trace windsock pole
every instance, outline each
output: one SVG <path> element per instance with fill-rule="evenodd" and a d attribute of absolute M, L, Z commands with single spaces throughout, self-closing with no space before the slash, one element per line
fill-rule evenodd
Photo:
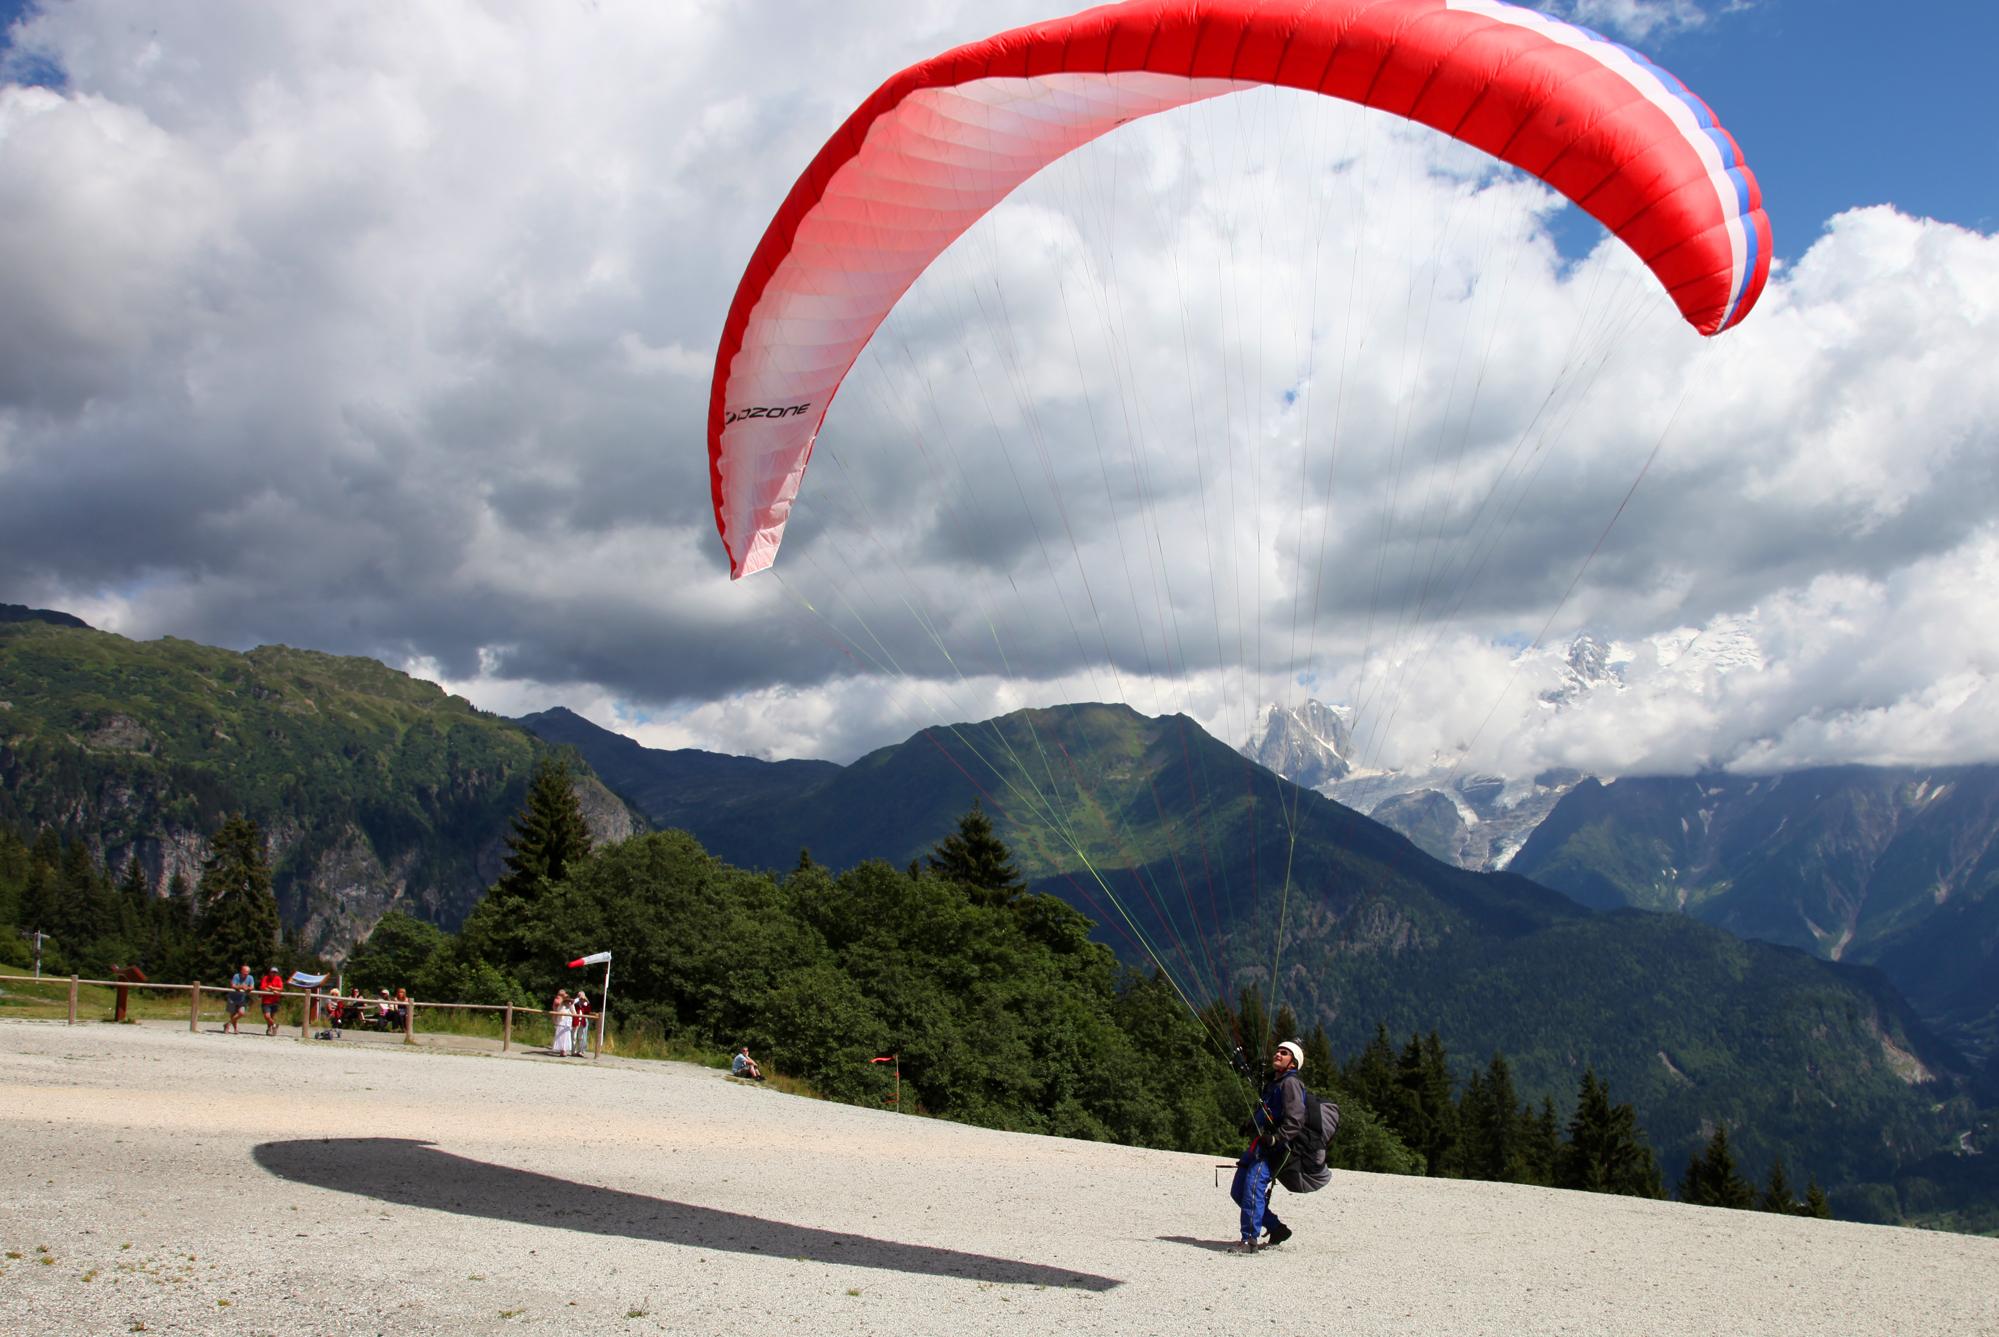
<path fill-rule="evenodd" d="M 893 1063 L 894 1083 L 894 1091 L 890 1099 L 891 1103 L 895 1104 L 898 1112 L 902 1112 L 900 1101 L 899 1053 L 892 1055 L 875 1057 L 869 1061 L 874 1064 L 885 1063 Z"/>
<path fill-rule="evenodd" d="M 592 1059 L 601 1058 L 603 1039 L 608 1019 L 608 999 L 609 995 L 612 952 L 604 951 L 579 958 L 568 963 L 570 968 L 577 968 L 587 965 L 602 963 L 604 967 L 599 1006 L 596 1017 L 597 1023 L 592 1041 Z"/>

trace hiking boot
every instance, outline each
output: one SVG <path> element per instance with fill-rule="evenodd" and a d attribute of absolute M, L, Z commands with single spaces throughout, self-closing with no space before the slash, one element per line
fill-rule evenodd
<path fill-rule="evenodd" d="M 1269 1227 L 1263 1242 L 1263 1247 L 1275 1247 L 1281 1245 L 1292 1237 L 1293 1231 L 1288 1227 L 1278 1223 L 1272 1223 Z"/>
<path fill-rule="evenodd" d="M 1253 1255 L 1260 1247 L 1258 1241 L 1254 1239 L 1243 1239 L 1238 1241 L 1229 1248 L 1230 1253 L 1243 1255 Z"/>

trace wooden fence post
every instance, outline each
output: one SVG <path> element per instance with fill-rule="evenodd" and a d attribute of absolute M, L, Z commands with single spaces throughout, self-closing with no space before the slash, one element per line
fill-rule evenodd
<path fill-rule="evenodd" d="M 404 1007 L 404 1043 L 414 1045 L 413 1030 L 417 1003 L 412 999 L 407 1001 Z"/>
<path fill-rule="evenodd" d="M 608 1011 L 598 1013 L 593 1019 L 594 1023 L 592 1030 L 592 1053 L 593 1061 L 601 1055 L 605 1032 L 608 1022 Z"/>
<path fill-rule="evenodd" d="M 511 1038 L 513 1019 L 513 1005 L 509 1002 L 505 1007 L 503 1026 L 503 1053 L 509 1051 L 511 1047 Z"/>
<path fill-rule="evenodd" d="M 68 1007 L 67 1024 L 72 1026 L 76 1024 L 78 1004 L 78 983 L 79 977 L 73 974 L 70 978 L 68 992 Z"/>
<path fill-rule="evenodd" d="M 200 1009 L 201 985 L 198 979 L 191 984 L 190 996 L 191 1000 L 189 1028 L 191 1033 L 198 1033 L 198 1025 Z"/>
<path fill-rule="evenodd" d="M 301 1011 L 300 1040 L 309 1039 L 309 1028 L 313 1019 L 314 1003 L 317 995 L 309 992 L 302 1002 Z"/>

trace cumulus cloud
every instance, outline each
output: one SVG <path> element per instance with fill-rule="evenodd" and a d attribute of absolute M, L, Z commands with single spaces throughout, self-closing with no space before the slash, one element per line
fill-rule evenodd
<path fill-rule="evenodd" d="M 825 136 L 888 72 L 952 43 L 1042 15 L 1041 5 L 934 4 L 881 30 L 836 7 L 683 4 L 494 11 L 478 5 L 202 8 L 64 5 L 27 19 L 14 45 L 63 77 L 0 89 L 0 599 L 71 608 L 127 635 L 306 644 L 405 664 L 507 714 L 562 703 L 656 745 L 845 759 L 934 722 L 1082 698 L 1186 712 L 1236 742 L 1266 700 L 1348 700 L 1383 765 L 1457 754 L 1482 767 L 1576 764 L 1603 771 L 1999 756 L 1989 636 L 1999 397 L 1999 241 L 1880 207 L 1844 214 L 1776 274 L 1761 311 L 1719 342 L 1692 336 L 1621 246 L 1587 244 L 1560 199 L 1456 146 L 1317 99 L 1257 93 L 1128 127 L 1029 183 L 921 279 L 862 358 L 829 419 L 775 573 L 732 584 L 713 533 L 702 432 L 714 342 L 736 278 L 773 208 Z M 1584 628 L 1631 648 L 1626 690 L 1554 717 L 1537 703 L 1560 675 L 1545 655 Z M 1572 16 L 1630 37 L 1698 27 L 1716 6 L 1597 0 Z M 1758 646 L 1755 666 L 1693 676 L 1669 648 L 1727 626 Z"/>
<path fill-rule="evenodd" d="M 1612 35 L 1640 41 L 1704 26 L 1712 13 L 1724 13 L 1749 7 L 1750 0 L 1730 0 L 1726 3 L 1701 3 L 1697 0 L 1568 0 L 1568 3 L 1552 7 L 1574 21 Z"/>

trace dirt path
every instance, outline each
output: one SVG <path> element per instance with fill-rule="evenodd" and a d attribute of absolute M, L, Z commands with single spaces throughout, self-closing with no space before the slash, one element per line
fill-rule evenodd
<path fill-rule="evenodd" d="M 1279 1202 L 1299 1234 L 1281 1250 L 1248 1260 L 1218 1252 L 1234 1221 L 1209 1159 L 1005 1134 L 789 1097 L 686 1065 L 574 1061 L 227 1036 L 164 1028 L 0 1022 L 0 1330 L 12 1332 L 451 1333 L 512 1329 L 698 1334 L 770 1329 L 815 1333 L 1293 1333 L 1303 1300 L 1337 1333 L 1839 1334 L 1999 1332 L 1999 1241 L 1514 1187 L 1342 1174 L 1320 1195 Z"/>

